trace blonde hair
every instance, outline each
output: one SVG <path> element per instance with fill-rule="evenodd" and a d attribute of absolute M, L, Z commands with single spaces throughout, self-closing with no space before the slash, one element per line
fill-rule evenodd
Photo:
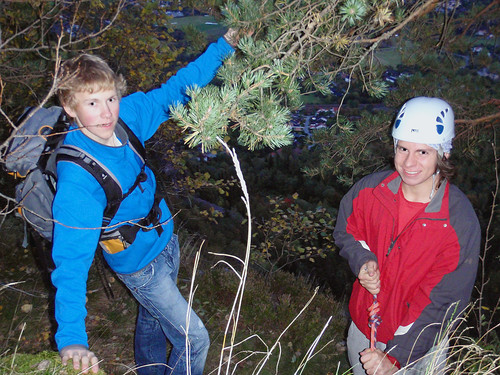
<path fill-rule="evenodd" d="M 83 54 L 64 62 L 59 69 L 58 76 L 57 95 L 61 104 L 72 108 L 76 105 L 75 100 L 75 93 L 80 92 L 87 92 L 92 93 L 104 90 L 116 90 L 118 97 L 121 98 L 126 89 L 126 82 L 122 75 L 117 75 L 102 58 L 94 55 L 87 54 Z"/>

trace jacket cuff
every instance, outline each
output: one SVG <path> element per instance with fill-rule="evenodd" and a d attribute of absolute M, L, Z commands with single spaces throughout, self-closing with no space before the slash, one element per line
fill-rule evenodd
<path fill-rule="evenodd" d="M 235 52 L 235 48 L 226 40 L 224 36 L 222 36 L 217 40 L 217 44 L 220 46 L 223 46 L 227 53 L 233 53 Z"/>

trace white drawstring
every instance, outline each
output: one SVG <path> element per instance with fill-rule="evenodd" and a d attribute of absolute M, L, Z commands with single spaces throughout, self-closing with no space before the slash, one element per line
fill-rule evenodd
<path fill-rule="evenodd" d="M 429 198 L 431 201 L 434 195 L 436 190 L 435 185 L 436 181 L 436 177 L 440 172 L 438 168 L 435 173 L 432 176 L 432 189 Z"/>

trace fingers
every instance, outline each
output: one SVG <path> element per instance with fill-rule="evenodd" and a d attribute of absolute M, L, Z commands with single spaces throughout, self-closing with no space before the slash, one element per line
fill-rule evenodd
<path fill-rule="evenodd" d="M 98 362 L 98 358 L 94 355 L 91 357 L 91 361 L 92 371 L 93 373 L 97 373 L 99 370 Z"/>
<path fill-rule="evenodd" d="M 65 356 L 61 357 L 62 361 L 62 363 L 65 367 L 66 366 L 69 358 L 66 354 Z"/>
<path fill-rule="evenodd" d="M 363 365 L 363 367 L 368 375 L 374 375 L 372 374 L 383 375 L 391 375 L 398 371 L 397 369 L 391 361 L 387 357 L 385 353 L 379 349 L 372 350 L 368 348 L 360 353 L 360 360 Z"/>
<path fill-rule="evenodd" d="M 239 39 L 238 29 L 229 28 L 227 32 L 225 33 L 224 38 L 232 47 L 236 47 L 238 43 Z"/>
<path fill-rule="evenodd" d="M 358 277 L 360 284 L 373 295 L 380 293 L 380 271 L 377 263 L 371 260 L 365 263 L 361 268 L 359 272 Z"/>
<path fill-rule="evenodd" d="M 80 354 L 77 352 L 75 352 L 72 356 L 73 368 L 77 370 L 80 368 Z"/>
<path fill-rule="evenodd" d="M 378 348 L 373 351 L 369 349 L 365 349 L 364 351 L 360 353 L 361 357 L 360 360 L 363 365 L 363 367 L 368 375 L 374 374 L 375 370 L 378 368 L 383 357 L 383 353 L 379 353 L 380 351 Z"/>
<path fill-rule="evenodd" d="M 365 278 L 378 278 L 378 277 L 380 273 L 378 265 L 378 263 L 374 261 L 367 261 L 361 268 L 358 275 L 358 278 L 364 277 Z"/>
<path fill-rule="evenodd" d="M 381 285 L 380 280 L 364 280 L 360 279 L 360 284 L 366 289 L 373 295 L 375 295 L 379 293 L 380 291 L 380 287 Z"/>
<path fill-rule="evenodd" d="M 358 275 L 359 283 L 372 294 L 374 295 L 379 293 L 381 284 L 380 281 L 380 273 L 377 262 L 373 261 L 369 261 L 363 265 Z"/>
<path fill-rule="evenodd" d="M 88 373 L 90 369 L 93 373 L 97 373 L 99 369 L 98 363 L 98 359 L 93 352 L 89 351 L 86 347 L 79 345 L 74 345 L 67 347 L 63 348 L 60 353 L 63 365 L 67 365 L 70 358 L 73 363 L 73 368 L 76 370 L 82 370 L 82 373 Z"/>
<path fill-rule="evenodd" d="M 88 373 L 90 368 L 93 373 L 97 373 L 99 369 L 98 364 L 98 360 L 96 356 L 95 356 L 93 352 L 88 351 L 85 353 L 75 353 L 73 356 L 73 368 L 78 370 L 80 366 L 81 361 L 81 369 L 83 373 Z"/>
<path fill-rule="evenodd" d="M 241 37 L 245 35 L 249 36 L 253 36 L 254 30 L 245 30 L 233 28 L 229 28 L 223 37 L 232 47 L 236 47 L 238 44 Z"/>
<path fill-rule="evenodd" d="M 367 272 L 370 277 L 375 277 L 379 272 L 378 263 L 374 261 L 368 261 L 363 267 L 365 271 L 366 272 Z"/>

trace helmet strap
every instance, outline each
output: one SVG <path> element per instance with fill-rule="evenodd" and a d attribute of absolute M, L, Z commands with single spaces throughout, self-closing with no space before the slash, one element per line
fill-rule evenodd
<path fill-rule="evenodd" d="M 435 173 L 432 176 L 432 189 L 429 198 L 431 201 L 435 193 L 436 189 L 436 176 L 437 178 L 440 172 L 438 168 Z"/>

